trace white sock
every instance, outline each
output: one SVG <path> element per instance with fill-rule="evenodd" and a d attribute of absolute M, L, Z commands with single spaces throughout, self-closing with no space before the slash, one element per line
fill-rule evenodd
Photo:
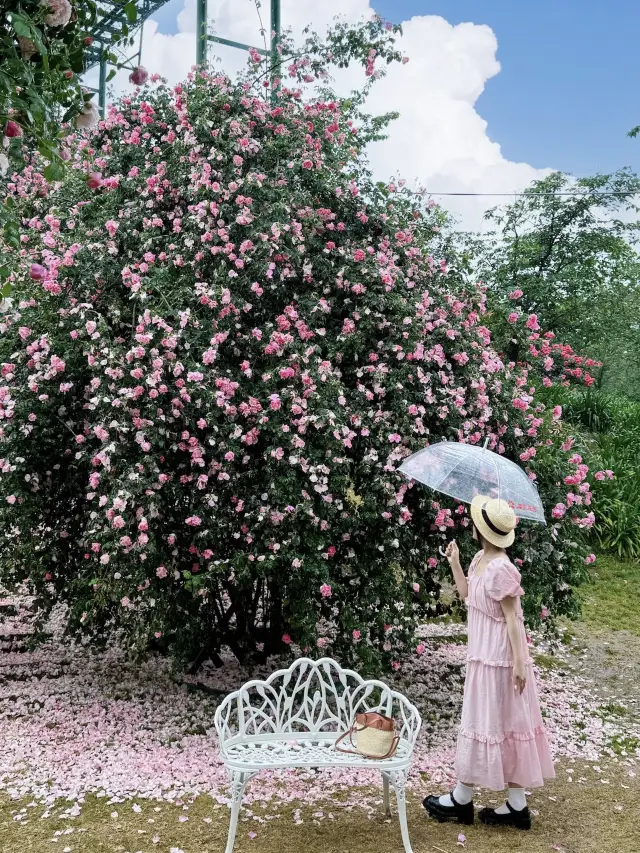
<path fill-rule="evenodd" d="M 522 811 L 527 805 L 526 796 L 524 788 L 510 788 L 508 790 L 508 802 L 515 811 Z M 506 803 L 495 810 L 497 814 L 509 814 L 509 809 Z"/>
<path fill-rule="evenodd" d="M 453 796 L 459 805 L 467 805 L 473 800 L 473 787 L 467 786 L 458 781 L 453 792 Z M 439 800 L 440 805 L 447 807 L 453 807 L 453 802 L 450 795 L 447 794 L 440 797 Z"/>

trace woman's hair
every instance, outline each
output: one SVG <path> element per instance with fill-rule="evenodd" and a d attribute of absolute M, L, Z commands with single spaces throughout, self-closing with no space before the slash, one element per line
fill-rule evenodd
<path fill-rule="evenodd" d="M 487 542 L 478 529 L 476 525 L 472 521 L 473 529 L 475 532 L 477 540 L 482 550 L 484 550 Z M 507 550 L 504 547 L 503 550 Z"/>
<path fill-rule="evenodd" d="M 484 549 L 485 541 L 482 535 L 475 524 L 472 521 L 473 529 L 475 533 L 475 537 L 482 550 Z"/>

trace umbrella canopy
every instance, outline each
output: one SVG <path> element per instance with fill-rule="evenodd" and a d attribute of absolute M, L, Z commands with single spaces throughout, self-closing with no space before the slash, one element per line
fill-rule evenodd
<path fill-rule="evenodd" d="M 509 503 L 517 516 L 545 524 L 544 512 L 537 489 L 524 471 L 512 461 L 485 448 L 468 444 L 444 441 L 427 447 L 405 459 L 399 469 L 404 475 L 440 492 L 469 505 L 477 494 L 503 499 Z"/>

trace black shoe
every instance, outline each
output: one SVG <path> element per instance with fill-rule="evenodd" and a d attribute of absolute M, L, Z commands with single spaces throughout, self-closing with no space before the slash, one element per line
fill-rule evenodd
<path fill-rule="evenodd" d="M 446 822 L 456 822 L 466 825 L 473 825 L 475 816 L 473 802 L 464 805 L 458 804 L 451 793 L 450 795 L 454 806 L 443 806 L 439 801 L 439 796 L 430 795 L 423 801 L 423 805 L 430 816 L 441 823 Z"/>
<path fill-rule="evenodd" d="M 506 804 L 509 810 L 508 814 L 498 814 L 494 809 L 486 808 L 479 811 L 479 820 L 484 824 L 488 826 L 502 826 L 513 827 L 522 830 L 531 830 L 531 816 L 528 806 L 521 810 L 514 809 L 507 800 Z"/>

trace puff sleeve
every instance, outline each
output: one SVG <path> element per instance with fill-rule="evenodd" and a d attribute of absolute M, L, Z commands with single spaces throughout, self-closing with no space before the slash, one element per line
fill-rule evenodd
<path fill-rule="evenodd" d="M 521 575 L 513 564 L 506 558 L 500 558 L 488 567 L 485 582 L 485 587 L 488 594 L 493 600 L 500 601 L 507 597 L 518 597 L 523 596 L 524 592 L 521 586 Z"/>

